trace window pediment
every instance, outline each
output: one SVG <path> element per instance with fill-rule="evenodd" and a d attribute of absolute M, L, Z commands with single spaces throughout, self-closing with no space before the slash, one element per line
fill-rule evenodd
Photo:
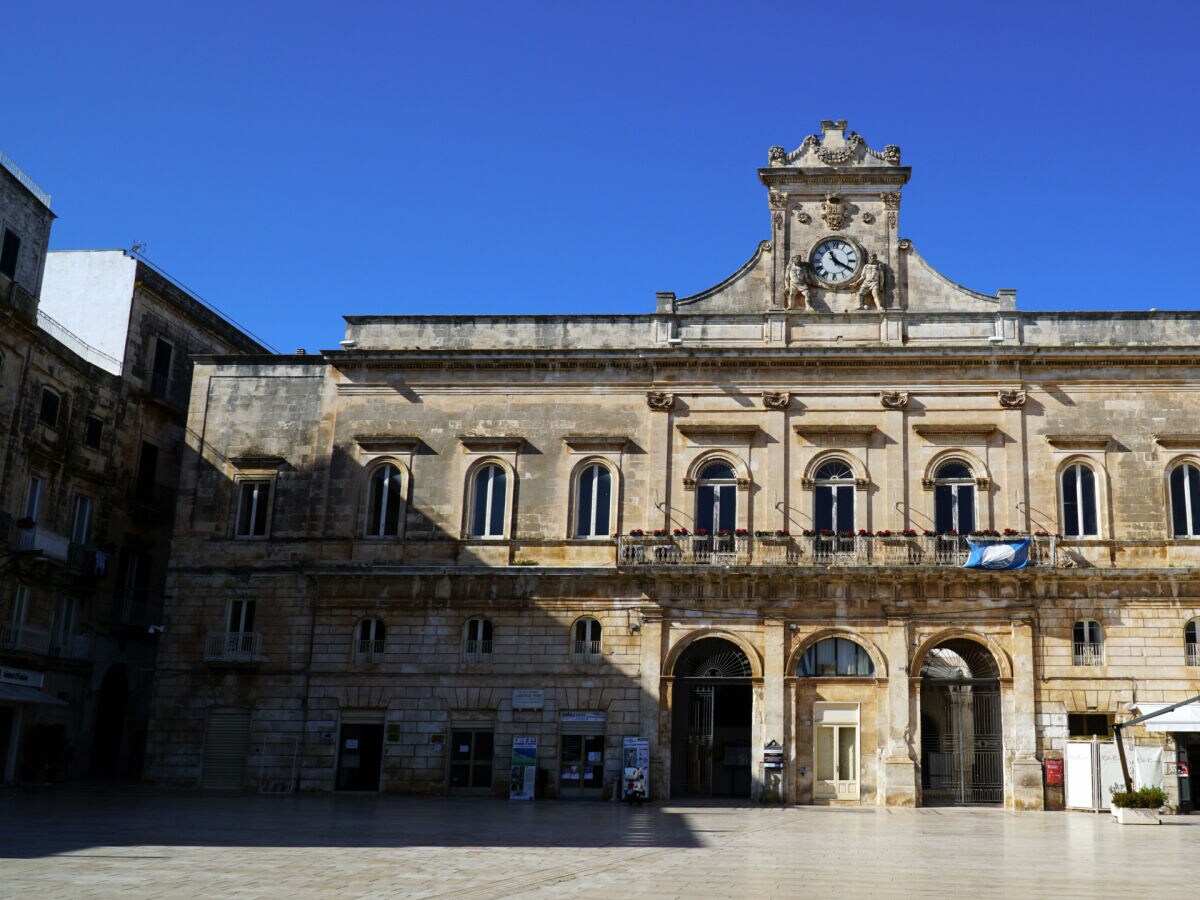
<path fill-rule="evenodd" d="M 1200 450 L 1200 434 L 1184 433 L 1155 434 L 1155 442 L 1160 446 L 1166 449 L 1187 450 Z"/>
<path fill-rule="evenodd" d="M 512 435 L 489 436 L 481 435 L 459 435 L 458 439 L 466 452 L 477 453 L 511 453 L 519 451 L 525 443 L 524 437 Z"/>
<path fill-rule="evenodd" d="M 843 444 L 853 441 L 868 443 L 872 440 L 878 429 L 871 424 L 797 424 L 792 427 L 796 434 L 814 443 L 822 439 L 833 439 Z"/>
<path fill-rule="evenodd" d="M 1103 450 L 1109 448 L 1114 441 L 1110 435 L 1072 435 L 1052 434 L 1044 436 L 1048 443 L 1055 448 L 1061 450 Z M 1200 436 L 1197 436 L 1197 446 L 1200 446 Z"/>
<path fill-rule="evenodd" d="M 760 428 L 755 424 L 732 423 L 679 423 L 676 428 L 693 444 L 704 446 L 748 446 L 756 435 L 760 433 Z"/>
<path fill-rule="evenodd" d="M 414 454 L 423 443 L 419 437 L 407 435 L 393 435 L 379 434 L 377 435 L 355 435 L 353 441 L 364 451 L 372 453 L 397 453 Z"/>
<path fill-rule="evenodd" d="M 247 453 L 229 458 L 230 464 L 242 472 L 261 472 L 274 473 L 288 466 L 286 459 L 280 456 Z"/>
<path fill-rule="evenodd" d="M 623 452 L 631 442 L 627 436 L 619 435 L 581 435 L 565 435 L 563 440 L 571 452 L 578 453 L 602 453 L 606 452 L 617 453 Z"/>
<path fill-rule="evenodd" d="M 935 440 L 949 438 L 960 439 L 964 437 L 970 437 L 980 439 L 987 439 L 999 430 L 996 424 L 913 424 L 913 431 L 926 440 Z"/>

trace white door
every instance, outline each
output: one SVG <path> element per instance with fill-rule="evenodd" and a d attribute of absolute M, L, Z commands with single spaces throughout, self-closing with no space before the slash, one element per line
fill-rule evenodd
<path fill-rule="evenodd" d="M 1065 789 L 1065 806 L 1070 809 L 1095 809 L 1095 767 L 1092 742 L 1069 741 L 1066 745 L 1064 773 Z"/>
<path fill-rule="evenodd" d="M 819 726 L 816 733 L 814 797 L 824 799 L 855 800 L 859 799 L 858 762 L 858 729 L 854 726 Z"/>

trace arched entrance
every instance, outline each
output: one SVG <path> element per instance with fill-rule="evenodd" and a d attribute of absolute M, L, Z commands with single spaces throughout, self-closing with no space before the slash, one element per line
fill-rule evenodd
<path fill-rule="evenodd" d="M 731 641 L 716 637 L 701 638 L 687 648 L 674 667 L 671 785 L 672 795 L 749 797 L 751 793 L 752 666 L 744 651 Z"/>
<path fill-rule="evenodd" d="M 928 651 L 921 666 L 921 774 L 924 805 L 966 805 L 1001 804 L 1004 798 L 1002 725 L 999 669 L 995 659 L 985 647 L 971 640 L 956 638 L 942 642 Z"/>

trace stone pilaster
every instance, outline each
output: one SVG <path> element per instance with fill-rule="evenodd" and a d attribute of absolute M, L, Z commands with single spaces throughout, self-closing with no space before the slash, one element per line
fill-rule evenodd
<path fill-rule="evenodd" d="M 886 646 L 886 654 L 891 666 L 888 675 L 887 704 L 887 739 L 883 756 L 882 787 L 883 804 L 889 806 L 915 806 L 917 798 L 917 769 L 915 759 L 915 728 L 912 720 L 913 694 L 910 686 L 909 657 L 909 624 L 900 619 L 889 619 Z"/>

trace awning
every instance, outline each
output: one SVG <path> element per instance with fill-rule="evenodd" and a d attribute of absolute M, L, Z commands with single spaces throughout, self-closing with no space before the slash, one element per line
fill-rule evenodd
<path fill-rule="evenodd" d="M 69 706 L 69 704 L 43 690 L 27 686 L 0 682 L 0 701 L 63 706 Z"/>
<path fill-rule="evenodd" d="M 1143 727 L 1152 732 L 1200 732 L 1200 701 L 1177 708 L 1157 717 L 1141 723 Z M 1139 703 L 1134 706 L 1140 715 L 1145 715 L 1169 707 L 1171 703 Z"/>

